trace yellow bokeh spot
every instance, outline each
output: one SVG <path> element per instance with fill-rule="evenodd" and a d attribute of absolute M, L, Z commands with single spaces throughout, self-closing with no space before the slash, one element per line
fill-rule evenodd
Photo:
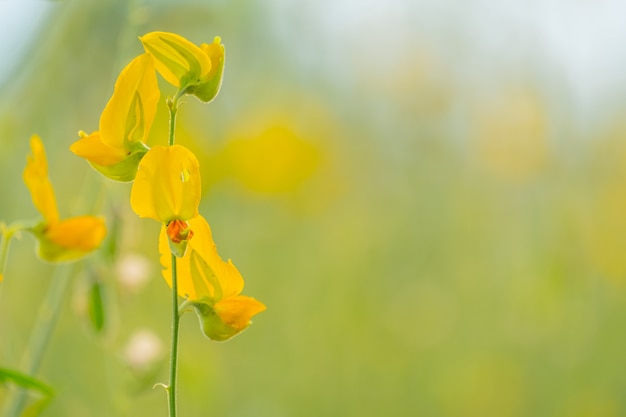
<path fill-rule="evenodd" d="M 589 210 L 583 218 L 584 235 L 586 246 L 586 252 L 592 265 L 607 278 L 615 283 L 626 284 L 626 258 L 624 250 L 626 246 L 626 196 L 623 185 L 618 183 L 613 186 L 605 186 L 593 199 Z"/>
<path fill-rule="evenodd" d="M 479 163 L 485 167 L 489 173 L 499 178 L 515 182 L 526 181 L 541 171 L 548 161 L 547 118 L 545 111 L 538 97 L 531 91 L 514 89 L 501 92 L 496 96 L 478 103 L 474 113 L 472 139 Z"/>
<path fill-rule="evenodd" d="M 234 140 L 228 144 L 226 155 L 229 160 L 232 173 L 245 187 L 257 192 L 271 194 L 294 191 L 317 170 L 320 163 L 320 153 L 316 146 L 303 140 L 292 130 L 285 126 L 278 125 L 269 128 L 256 138 Z"/>

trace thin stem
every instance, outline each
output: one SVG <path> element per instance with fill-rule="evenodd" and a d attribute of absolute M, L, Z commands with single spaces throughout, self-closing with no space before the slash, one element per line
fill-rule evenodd
<path fill-rule="evenodd" d="M 14 232 L 11 230 L 2 230 L 2 240 L 0 244 L 0 282 L 2 282 L 6 265 L 7 258 L 8 252 L 9 244 Z"/>
<path fill-rule="evenodd" d="M 11 239 L 17 232 L 28 229 L 28 225 L 20 223 L 15 223 L 9 226 L 2 222 L 0 225 L 0 232 L 2 239 L 0 243 L 0 283 L 3 280 L 7 261 L 8 253 L 9 248 Z"/>
<path fill-rule="evenodd" d="M 178 355 L 178 343 L 179 325 L 180 317 L 178 301 L 177 280 L 177 261 L 176 257 L 172 252 L 171 256 L 172 272 L 171 286 L 172 288 L 172 327 L 169 382 L 167 388 L 168 395 L 169 413 L 169 417 L 176 417 L 176 383 Z M 172 146 L 175 142 L 175 131 L 176 115 L 178 107 L 178 101 L 185 91 L 184 89 L 180 89 L 173 99 L 168 100 L 168 105 L 170 114 L 169 127 L 169 145 Z"/>
<path fill-rule="evenodd" d="M 58 266 L 55 270 L 45 299 L 39 310 L 35 329 L 33 330 L 29 344 L 23 356 L 23 368 L 28 375 L 34 376 L 38 371 L 50 338 L 60 316 L 62 303 L 68 288 L 74 267 L 68 266 Z M 7 417 L 18 417 L 23 409 L 26 399 L 26 390 L 19 389 L 13 397 L 13 401 L 8 403 L 4 415 Z"/>
<path fill-rule="evenodd" d="M 185 93 L 186 89 L 179 89 L 173 99 L 168 99 L 167 102 L 170 114 L 169 125 L 169 142 L 168 140 L 169 146 L 174 145 L 175 141 L 175 130 L 176 116 L 178 108 L 178 101 Z"/>
<path fill-rule="evenodd" d="M 172 291 L 172 328 L 171 347 L 169 383 L 167 389 L 168 393 L 169 413 L 169 417 L 176 417 L 176 380 L 177 370 L 178 348 L 179 321 L 180 319 L 178 302 L 177 281 L 177 270 L 176 263 L 177 259 L 175 255 L 171 253 L 172 275 L 171 283 Z"/>

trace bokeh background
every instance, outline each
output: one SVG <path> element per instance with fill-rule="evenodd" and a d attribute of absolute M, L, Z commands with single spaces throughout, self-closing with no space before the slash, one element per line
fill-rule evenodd
<path fill-rule="evenodd" d="M 80 130 L 94 131 L 118 73 L 142 48 L 136 37 L 153 30 L 174 31 L 199 44 L 220 35 L 228 51 L 224 82 L 219 98 L 208 106 L 187 98 L 179 114 L 178 142 L 191 148 L 200 158 L 203 178 L 202 214 L 209 220 L 222 258 L 232 258 L 246 280 L 245 292 L 268 305 L 245 333 L 224 344 L 205 340 L 192 313 L 182 317 L 179 385 L 180 415 L 256 416 L 609 417 L 626 415 L 626 124 L 625 7 L 618 1 L 413 0 L 255 1 L 0 1 L 0 219 L 8 223 L 38 218 L 21 178 L 31 133 L 40 134 L 47 148 L 51 174 L 62 215 L 97 213 L 106 215 L 111 231 L 107 246 L 70 269 L 71 281 L 58 323 L 37 376 L 54 386 L 57 394 L 43 416 L 166 416 L 166 395 L 153 384 L 166 381 L 170 323 L 170 293 L 160 275 L 156 245 L 158 225 L 135 217 L 128 207 L 129 184 L 107 182 L 68 149 Z M 24 235 L 12 242 L 5 280 L 0 287 L 0 366 L 18 368 L 56 267 L 36 260 L 33 237 Z M 94 285 L 102 292 L 105 315 L 100 329 L 89 314 Z M 165 143 L 167 118 L 163 103 L 149 143 Z M 161 82 L 163 99 L 175 91 Z M 0 404 L 12 390 L 0 386 Z"/>

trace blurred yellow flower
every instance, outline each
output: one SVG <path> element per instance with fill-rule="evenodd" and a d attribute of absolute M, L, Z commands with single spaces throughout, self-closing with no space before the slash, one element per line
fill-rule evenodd
<path fill-rule="evenodd" d="M 320 150 L 314 145 L 304 140 L 288 125 L 278 124 L 269 127 L 259 135 L 248 139 L 236 139 L 229 142 L 224 152 L 229 161 L 232 174 L 245 186 L 250 189 L 261 193 L 276 194 L 295 191 L 308 179 L 314 174 L 321 164 Z"/>
<path fill-rule="evenodd" d="M 91 216 L 81 216 L 60 220 L 53 188 L 48 176 L 48 170 L 47 161 L 43 144 L 38 136 L 34 135 L 31 139 L 30 144 L 32 155 L 27 157 L 27 164 L 22 177 L 30 191 L 34 204 L 45 220 L 31 230 L 39 240 L 39 255 L 45 260 L 53 262 L 76 260 L 99 247 L 106 234 L 106 227 L 102 218 Z"/>
<path fill-rule="evenodd" d="M 117 80 L 113 94 L 102 113 L 100 120 L 100 130 L 88 135 L 83 132 L 79 133 L 81 138 L 70 147 L 72 152 L 88 160 L 93 167 L 104 175 L 112 179 L 120 181 L 132 181 L 135 175 L 138 163 L 148 150 L 145 143 L 155 116 L 160 95 L 159 91 L 152 57 L 148 54 L 142 54 L 131 61 L 122 71 Z"/>
<path fill-rule="evenodd" d="M 536 93 L 531 90 L 510 88 L 500 92 L 494 97 L 487 98 L 481 97 L 480 101 L 474 106 L 475 111 L 472 125 L 473 129 L 472 134 L 479 162 L 484 165 L 491 174 L 508 181 L 522 183 L 533 178 L 544 169 L 549 161 L 550 155 L 547 118 L 544 104 Z"/>
<path fill-rule="evenodd" d="M 177 34 L 164 32 L 152 32 L 140 37 L 146 51 L 154 57 L 156 69 L 163 77 L 167 81 L 186 93 L 194 95 L 203 102 L 210 102 L 218 93 L 221 85 L 225 58 L 225 49 L 220 37 L 215 37 L 214 42 L 210 44 L 203 43 L 199 47 Z"/>
<path fill-rule="evenodd" d="M 189 228 L 194 231 L 193 238 L 188 241 L 189 246 L 185 255 L 177 261 L 177 285 L 179 295 L 191 301 L 196 309 L 199 316 L 204 334 L 212 340 L 222 341 L 229 339 L 242 331 L 249 326 L 251 318 L 265 309 L 265 305 L 253 298 L 241 295 L 244 285 L 242 276 L 230 260 L 224 262 L 219 255 L 213 241 L 210 226 L 201 215 L 189 221 Z M 171 287 L 171 257 L 166 228 L 165 224 L 160 232 L 159 247 L 164 278 Z"/>
<path fill-rule="evenodd" d="M 130 201 L 133 211 L 142 218 L 150 218 L 166 224 L 174 220 L 188 220 L 198 216 L 198 207 L 201 195 L 201 180 L 198 160 L 192 152 L 180 145 L 166 147 L 158 145 L 149 150 L 140 163 L 131 191 Z"/>

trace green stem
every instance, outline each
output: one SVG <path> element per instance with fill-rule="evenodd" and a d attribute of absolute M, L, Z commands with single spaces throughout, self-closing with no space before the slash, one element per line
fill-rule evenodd
<path fill-rule="evenodd" d="M 184 88 L 179 90 L 173 99 L 168 99 L 167 102 L 170 114 L 169 125 L 169 142 L 168 140 L 169 146 L 174 145 L 175 141 L 175 130 L 176 116 L 178 108 L 178 101 L 185 93 L 186 89 Z"/>
<path fill-rule="evenodd" d="M 15 223 L 7 227 L 5 223 L 0 223 L 0 234 L 2 235 L 2 239 L 0 243 L 0 283 L 3 280 L 7 261 L 8 253 L 10 242 L 15 233 L 30 228 L 25 224 L 19 223 Z"/>
<path fill-rule="evenodd" d="M 35 328 L 32 333 L 28 347 L 24 353 L 23 358 L 23 368 L 28 375 L 34 376 L 38 371 L 50 338 L 60 316 L 62 303 L 68 288 L 73 269 L 71 266 L 58 266 L 55 270 L 45 299 L 39 310 Z M 19 417 L 26 401 L 26 390 L 20 389 L 14 396 L 12 401 L 7 404 L 4 415 L 7 417 Z"/>
<path fill-rule="evenodd" d="M 0 282 L 2 282 L 4 275 L 6 264 L 8 252 L 9 244 L 12 237 L 14 233 L 12 230 L 2 230 L 2 240 L 0 244 Z"/>
<path fill-rule="evenodd" d="M 179 310 L 177 284 L 177 261 L 176 257 L 172 252 L 171 256 L 172 272 L 171 286 L 172 288 L 172 330 L 170 360 L 170 369 L 169 382 L 167 388 L 168 395 L 169 413 L 169 417 L 176 417 L 176 383 L 178 355 L 178 341 L 180 314 Z M 179 98 L 185 93 L 185 89 L 180 89 L 173 99 L 168 100 L 168 105 L 170 114 L 169 127 L 169 147 L 175 144 L 175 124 Z"/>
<path fill-rule="evenodd" d="M 177 370 L 178 348 L 178 344 L 179 324 L 180 318 L 178 302 L 177 281 L 177 269 L 176 265 L 177 259 L 175 255 L 171 253 L 172 275 L 171 283 L 172 291 L 172 328 L 171 347 L 169 383 L 167 387 L 169 403 L 169 417 L 176 417 L 176 380 Z"/>

